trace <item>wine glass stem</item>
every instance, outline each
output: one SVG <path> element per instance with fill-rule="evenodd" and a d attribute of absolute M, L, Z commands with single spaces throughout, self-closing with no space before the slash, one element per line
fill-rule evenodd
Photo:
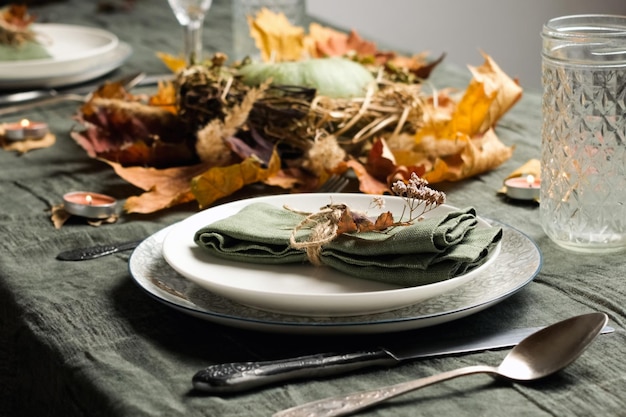
<path fill-rule="evenodd" d="M 196 63 L 200 63 L 202 60 L 202 30 L 203 20 L 198 20 L 194 21 L 190 21 L 184 28 L 185 30 L 185 58 L 188 64 L 192 65 Z"/>

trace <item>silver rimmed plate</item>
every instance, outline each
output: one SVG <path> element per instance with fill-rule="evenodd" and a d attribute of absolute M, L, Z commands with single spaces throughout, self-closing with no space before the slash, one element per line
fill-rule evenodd
<path fill-rule="evenodd" d="M 173 269 L 205 289 L 247 306 L 280 313 L 308 316 L 334 317 L 377 313 L 405 307 L 452 290 L 482 275 L 484 270 L 499 256 L 500 244 L 493 250 L 484 264 L 461 275 L 427 285 L 405 287 L 349 276 L 334 269 L 325 267 L 315 267 L 308 263 L 298 263 L 275 265 L 229 261 L 215 257 L 194 242 L 195 233 L 206 225 L 235 214 L 248 205 L 261 202 L 281 208 L 285 205 L 299 211 L 314 212 L 331 203 L 345 203 L 352 209 L 375 217 L 384 212 L 390 211 L 399 221 L 406 207 L 404 199 L 394 196 L 383 196 L 384 208 L 373 207 L 371 195 L 310 193 L 266 196 L 240 200 L 210 208 L 193 215 L 174 226 L 164 241 L 163 250 L 164 258 Z M 457 209 L 445 204 L 424 214 L 424 218 L 441 218 Z M 486 221 L 479 219 L 477 228 L 491 228 Z"/>
<path fill-rule="evenodd" d="M 49 51 L 50 58 L 0 62 L 0 88 L 24 88 L 57 87 L 82 82 L 99 77 L 119 67 L 128 57 L 133 49 L 129 45 L 119 41 L 116 35 L 101 29 L 74 25 L 54 24 L 34 24 L 33 28 L 39 41 Z"/>
<path fill-rule="evenodd" d="M 475 279 L 452 291 L 413 305 L 382 313 L 343 317 L 309 317 L 269 312 L 245 306 L 206 290 L 190 281 L 172 269 L 163 257 L 163 241 L 173 227 L 166 228 L 149 237 L 137 247 L 130 257 L 129 270 L 134 280 L 147 294 L 166 305 L 183 312 L 218 324 L 260 331 L 318 334 L 359 334 L 393 332 L 428 327 L 465 317 L 488 308 L 506 299 L 528 285 L 540 270 L 542 263 L 541 253 L 535 243 L 527 236 L 514 228 L 498 224 L 504 229 L 500 254 L 484 272 L 480 279 Z"/>

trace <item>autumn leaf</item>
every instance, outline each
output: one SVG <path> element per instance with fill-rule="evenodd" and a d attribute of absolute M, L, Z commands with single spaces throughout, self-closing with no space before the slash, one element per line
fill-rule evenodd
<path fill-rule="evenodd" d="M 341 209 L 342 211 L 341 216 L 337 224 L 337 228 L 336 235 L 360 233 L 373 232 L 381 232 L 394 225 L 395 223 L 391 212 L 385 212 L 379 215 L 374 221 L 364 214 L 357 211 L 352 211 L 348 206 L 344 205 Z"/>
<path fill-rule="evenodd" d="M 357 232 L 358 228 L 350 210 L 347 206 L 344 206 L 341 213 L 341 216 L 337 224 L 337 229 L 335 234 L 338 236 L 345 233 L 350 233 Z"/>
<path fill-rule="evenodd" d="M 186 68 L 187 65 L 186 60 L 182 57 L 177 57 L 170 54 L 165 53 L 161 52 L 157 52 L 156 54 L 159 59 L 168 67 L 168 69 L 174 73 L 176 73 Z"/>
<path fill-rule="evenodd" d="M 328 176 L 329 175 L 318 177 L 299 167 L 288 167 L 280 170 L 275 174 L 263 181 L 265 185 L 279 187 L 286 190 L 290 190 L 293 192 L 310 192 L 314 191 L 327 180 Z"/>
<path fill-rule="evenodd" d="M 255 17 L 248 15 L 248 23 L 250 30 L 250 34 L 255 41 L 257 47 L 261 53 L 261 58 L 267 62 L 297 61 L 303 58 L 304 48 L 304 29 L 293 25 L 289 21 L 283 13 L 275 13 L 265 7 L 259 11 Z"/>
<path fill-rule="evenodd" d="M 200 164 L 189 166 L 160 169 L 138 166 L 125 167 L 118 163 L 108 160 L 102 160 L 112 166 L 118 176 L 133 185 L 145 191 L 142 195 L 129 197 L 124 205 L 124 210 L 129 213 L 151 213 L 194 200 L 194 196 L 191 191 L 190 180 L 206 170 L 208 166 Z"/>
<path fill-rule="evenodd" d="M 487 95 L 491 95 L 496 90 L 495 97 L 484 120 L 479 132 L 484 132 L 489 128 L 495 126 L 500 118 L 513 107 L 522 96 L 522 89 L 517 81 L 507 76 L 489 55 L 483 54 L 486 62 L 481 67 L 475 68 L 470 67 L 475 83 L 483 85 Z"/>
<path fill-rule="evenodd" d="M 163 168 L 173 164 L 186 165 L 197 162 L 194 145 L 182 121 L 169 111 L 158 107 L 149 106 L 139 102 L 97 97 L 84 105 L 76 118 L 85 126 L 85 130 L 72 132 L 72 138 L 92 157 L 98 157 L 128 165 L 153 166 Z"/>
<path fill-rule="evenodd" d="M 305 47 L 311 57 L 319 58 L 340 56 L 353 58 L 365 64 L 373 64 L 385 67 L 387 72 L 393 72 L 400 69 L 412 74 L 420 81 L 428 78 L 433 69 L 443 61 L 445 54 L 434 60 L 427 60 L 427 53 L 416 54 L 412 56 L 405 56 L 392 51 L 380 51 L 376 44 L 363 38 L 353 29 L 348 34 L 316 23 L 310 23 L 309 32 L 304 41 Z"/>
<path fill-rule="evenodd" d="M 509 179 L 511 178 L 523 176 L 532 175 L 537 178 L 541 178 L 541 164 L 540 160 L 534 158 L 529 160 L 525 163 L 510 173 L 505 179 Z"/>
<path fill-rule="evenodd" d="M 367 194 L 381 195 L 389 191 L 386 183 L 379 180 L 368 172 L 364 165 L 352 157 L 343 163 L 344 166 L 353 170 L 359 182 L 359 190 L 364 193 Z"/>
<path fill-rule="evenodd" d="M 269 177 L 263 181 L 266 185 L 277 187 L 287 190 L 300 188 L 304 184 L 309 184 L 309 190 L 313 190 L 318 181 L 315 178 L 311 176 L 306 177 L 303 171 L 296 168 L 292 169 L 288 168 L 279 170 L 277 173 Z M 310 181 L 304 181 L 304 178 L 308 178 Z"/>
<path fill-rule="evenodd" d="M 177 114 L 178 110 L 176 104 L 177 96 L 177 89 L 174 83 L 170 81 L 159 81 L 158 85 L 157 92 L 151 96 L 148 101 L 148 105 L 166 110 L 173 114 Z"/>
<path fill-rule="evenodd" d="M 492 129 L 500 117 L 514 105 L 521 96 L 522 90 L 516 82 L 506 76 L 489 56 L 485 55 L 485 63 L 480 67 L 471 70 L 474 76 L 459 102 L 454 107 L 448 99 L 440 108 L 430 101 L 425 108 L 424 126 L 416 133 L 414 146 L 391 147 L 399 165 L 422 165 L 427 168 L 422 176 L 431 183 L 447 180 L 456 181 L 493 169 L 511 157 L 513 149 L 502 144 Z"/>
<path fill-rule="evenodd" d="M 438 159 L 435 163 L 433 169 L 425 173 L 422 177 L 431 183 L 435 183 L 443 181 L 456 181 L 474 176 L 488 171 L 500 165 L 512 156 L 513 148 L 505 146 L 498 138 L 493 129 L 489 129 L 488 131 L 481 135 L 470 138 L 466 136 L 460 138 L 466 145 L 460 153 L 444 159 Z"/>
<path fill-rule="evenodd" d="M 390 172 L 394 170 L 396 166 L 396 162 L 395 157 L 387 145 L 385 140 L 381 138 L 376 140 L 373 144 L 368 156 L 366 166 L 367 172 L 380 180 L 384 180 L 388 176 Z"/>
<path fill-rule="evenodd" d="M 373 57 L 378 51 L 375 43 L 365 40 L 356 31 L 351 30 L 349 34 L 324 27 L 316 23 L 312 23 L 309 28 L 309 36 L 312 41 L 313 46 L 312 55 L 318 57 L 343 56 L 354 55 L 361 58 L 368 57 Z"/>
<path fill-rule="evenodd" d="M 427 53 L 417 54 L 410 57 L 392 54 L 386 61 L 387 67 L 397 67 L 405 69 L 416 76 L 420 80 L 424 80 L 428 79 L 431 73 L 445 58 L 445 54 L 440 55 L 440 57 L 432 61 L 426 60 L 427 56 Z"/>
<path fill-rule="evenodd" d="M 35 16 L 29 14 L 27 4 L 10 4 L 6 7 L 0 9 L 0 19 L 9 25 L 19 29 L 25 29 L 29 27 L 35 20 Z"/>
<path fill-rule="evenodd" d="M 425 107 L 424 127 L 417 132 L 416 139 L 418 143 L 425 137 L 433 136 L 438 139 L 444 139 L 455 140 L 458 134 L 464 134 L 471 137 L 477 134 L 482 134 L 495 125 L 499 118 L 505 113 L 521 98 L 522 90 L 515 81 L 506 76 L 489 56 L 485 55 L 485 63 L 479 68 L 470 68 L 473 77 L 459 102 L 452 109 L 449 99 L 444 107 L 439 99 L 436 106 L 432 100 Z"/>
<path fill-rule="evenodd" d="M 212 167 L 205 172 L 193 178 L 191 182 L 191 189 L 201 208 L 206 208 L 212 203 L 223 197 L 227 196 L 242 188 L 246 185 L 263 181 L 278 172 L 280 168 L 280 158 L 275 150 L 266 168 L 265 169 L 259 158 L 253 156 L 246 159 L 240 163 L 231 165 L 224 167 Z"/>

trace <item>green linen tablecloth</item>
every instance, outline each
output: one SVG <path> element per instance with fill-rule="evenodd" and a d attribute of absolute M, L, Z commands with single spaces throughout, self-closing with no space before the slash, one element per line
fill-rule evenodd
<path fill-rule="evenodd" d="M 48 211 L 67 191 L 83 189 L 101 192 L 123 199 L 140 192 L 117 177 L 107 165 L 88 158 L 69 137 L 75 104 L 62 104 L 31 111 L 23 116 L 48 122 L 58 141 L 53 147 L 21 155 L 0 151 L 0 416 L 268 416 L 282 408 L 336 394 L 400 382 L 469 364 L 498 364 L 506 351 L 495 351 L 415 361 L 389 369 L 376 369 L 330 378 L 288 383 L 242 394 L 222 397 L 199 394 L 191 390 L 191 377 L 197 370 L 214 363 L 273 359 L 323 351 L 345 351 L 390 340 L 417 341 L 447 335 L 544 325 L 574 315 L 598 310 L 608 313 L 615 334 L 601 336 L 581 358 L 560 374 L 533 384 L 511 384 L 485 376 L 472 376 L 430 387 L 361 414 L 372 416 L 625 416 L 626 368 L 626 308 L 626 265 L 623 254 L 589 255 L 568 253 L 549 241 L 539 226 L 537 206 L 506 201 L 495 193 L 505 176 L 528 159 L 540 157 L 540 95 L 528 90 L 521 101 L 499 123 L 497 132 L 504 143 L 516 146 L 513 158 L 492 172 L 465 181 L 437 186 L 448 194 L 448 203 L 458 207 L 472 206 L 482 215 L 519 229 L 537 242 L 544 256 L 543 269 L 534 281 L 516 295 L 479 313 L 435 327 L 393 334 L 314 336 L 263 333 L 232 328 L 204 321 L 167 307 L 146 295 L 132 280 L 127 269 L 128 252 L 86 262 L 66 263 L 54 259 L 59 251 L 78 246 L 143 238 L 196 212 L 194 203 L 153 215 L 123 215 L 117 223 L 96 228 L 80 222 L 71 222 L 58 231 L 52 227 Z M 154 52 L 177 52 L 183 36 L 165 0 L 102 2 L 67 0 L 34 7 L 41 21 L 98 26 L 110 30 L 135 48 L 132 56 L 117 73 L 127 73 L 140 69 L 156 74 L 166 71 Z M 206 20 L 204 38 L 208 51 L 230 49 L 230 1 L 215 0 Z M 436 86 L 465 86 L 469 76 L 465 68 L 438 67 L 432 79 Z M 416 40 L 415 51 L 428 50 L 427 37 Z M 106 5 L 118 7 L 114 12 L 103 11 Z M 482 63 L 478 51 L 473 65 Z"/>

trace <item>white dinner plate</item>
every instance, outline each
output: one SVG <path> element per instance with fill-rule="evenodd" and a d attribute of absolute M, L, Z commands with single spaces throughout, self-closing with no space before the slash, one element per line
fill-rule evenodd
<path fill-rule="evenodd" d="M 505 300 L 529 284 L 541 269 L 542 257 L 537 245 L 523 233 L 506 225 L 496 224 L 503 228 L 500 254 L 484 272 L 482 277 L 444 294 L 407 307 L 382 313 L 344 317 L 310 317 L 269 312 L 245 306 L 206 290 L 179 274 L 169 266 L 163 257 L 163 241 L 173 227 L 163 229 L 144 240 L 132 253 L 129 262 L 129 271 L 134 280 L 149 296 L 166 305 L 184 313 L 218 324 L 257 331 L 326 335 L 339 334 L 370 334 L 410 330 L 436 325 L 458 319 L 477 313 Z"/>
<path fill-rule="evenodd" d="M 25 88 L 56 87 L 85 81 L 96 78 L 107 73 L 120 66 L 131 53 L 131 47 L 127 44 L 119 41 L 115 35 L 107 31 L 95 28 L 71 25 L 53 24 L 34 24 L 33 29 L 37 34 L 37 38 L 46 48 L 50 54 L 50 58 L 30 60 L 8 61 L 0 62 L 0 88 Z"/>
<path fill-rule="evenodd" d="M 308 263 L 272 265 L 231 261 L 215 257 L 194 242 L 195 233 L 203 227 L 220 219 L 234 215 L 247 205 L 259 202 L 268 203 L 278 207 L 285 205 L 300 211 L 317 212 L 322 207 L 331 203 L 345 203 L 353 210 L 364 212 L 373 217 L 390 210 L 399 221 L 405 206 L 405 200 L 395 196 L 384 196 L 385 206 L 381 209 L 372 206 L 373 196 L 361 194 L 338 194 L 310 193 L 266 196 L 242 200 L 213 207 L 191 216 L 173 227 L 164 242 L 163 249 L 164 258 L 173 269 L 198 285 L 220 295 L 245 305 L 270 311 L 298 315 L 328 317 L 378 313 L 407 306 L 450 291 L 478 277 L 498 255 L 500 245 L 497 246 L 484 264 L 462 275 L 432 284 L 409 287 L 402 287 L 381 282 L 353 277 L 328 267 L 315 267 Z M 456 209 L 446 204 L 424 214 L 424 217 L 441 217 Z M 486 221 L 479 219 L 479 227 L 491 227 Z"/>

